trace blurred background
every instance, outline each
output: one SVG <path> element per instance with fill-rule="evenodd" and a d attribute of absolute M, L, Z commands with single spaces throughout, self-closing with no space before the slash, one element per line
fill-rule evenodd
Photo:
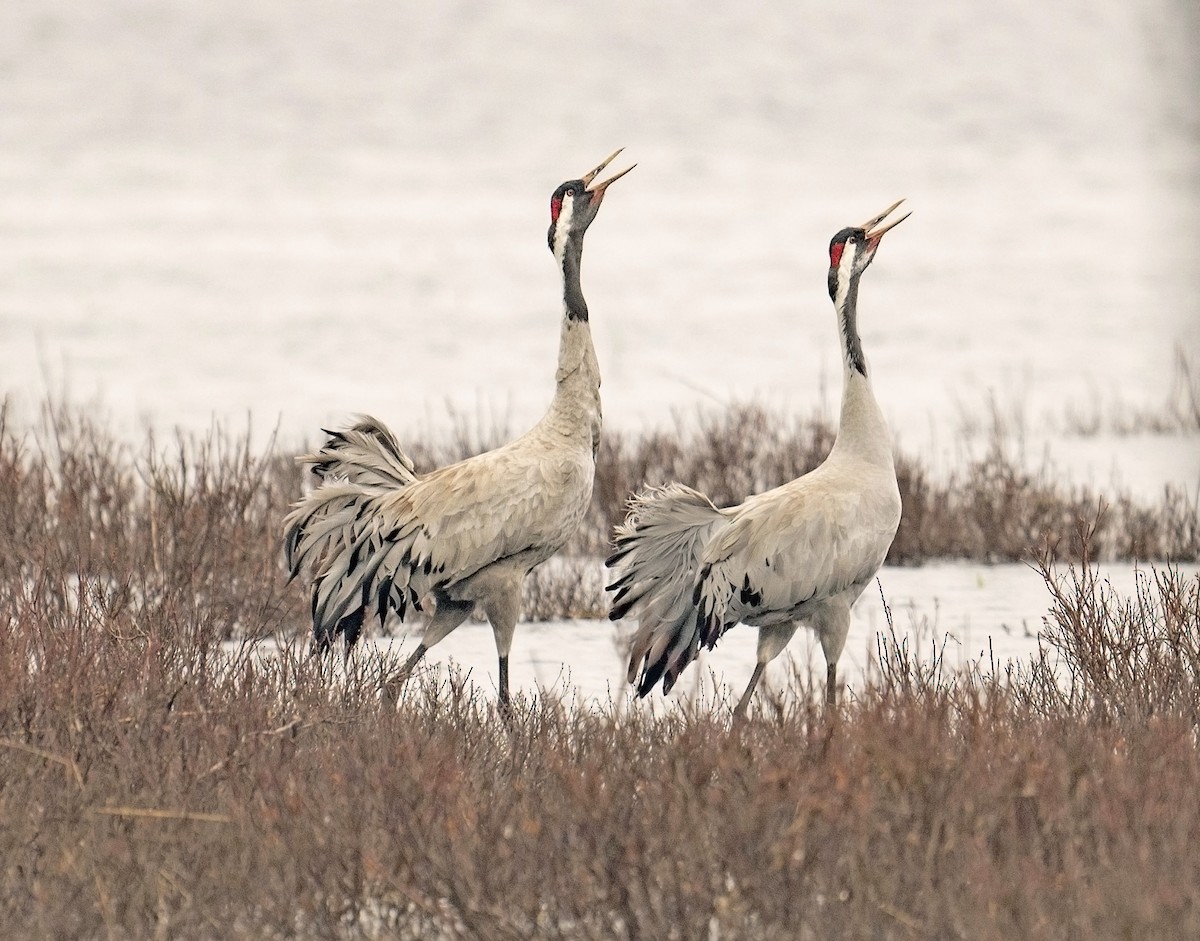
<path fill-rule="evenodd" d="M 761 4 L 456 2 L 266 0 L 185 4 L 163 0 L 25 0 L 0 6 L 0 395 L 31 414 L 49 394 L 99 406 L 119 431 L 137 439 L 145 426 L 206 430 L 214 421 L 296 446 L 356 411 L 372 412 L 408 435 L 445 426 L 446 406 L 519 433 L 538 418 L 551 396 L 560 311 L 557 275 L 545 241 L 550 191 L 621 145 L 638 168 L 614 187 L 589 235 L 584 272 L 610 429 L 659 425 L 683 411 L 753 398 L 799 412 L 835 411 L 842 373 L 825 279 L 829 236 L 905 196 L 914 215 L 888 237 L 863 285 L 859 320 L 879 396 L 902 445 L 950 453 L 963 428 L 1001 412 L 1058 442 L 1064 416 L 1158 407 L 1171 395 L 1181 357 L 1200 367 L 1200 8 L 1191 0 L 999 0 L 990 4 L 765 2 Z M 1081 476 L 1127 475 L 1138 486 L 1200 479 L 1196 436 L 1131 449 L 1125 434 L 1105 448 L 1060 452 Z"/>

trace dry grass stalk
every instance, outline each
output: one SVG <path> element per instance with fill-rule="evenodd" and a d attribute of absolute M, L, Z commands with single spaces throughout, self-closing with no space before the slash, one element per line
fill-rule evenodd
<path fill-rule="evenodd" d="M 82 638 L 66 639 L 60 656 L 33 670 L 39 632 L 23 621 L 4 636 L 0 699 L 11 756 L 0 765 L 0 802 L 7 824 L 0 836 L 0 928 L 9 936 L 590 938 L 797 937 L 1186 937 L 1200 927 L 1200 808 L 1186 798 L 1200 782 L 1195 719 L 1181 699 L 1108 723 L 1072 709 L 1032 709 L 1010 678 L 946 672 L 893 645 L 882 682 L 869 686 L 836 717 L 822 716 L 814 697 L 785 699 L 731 730 L 722 710 L 587 712 L 550 697 L 523 700 L 507 726 L 461 676 L 410 687 L 396 713 L 380 709 L 369 670 L 335 687 L 289 654 L 262 664 L 244 652 L 228 666 L 199 673 L 170 653 L 150 658 L 138 637 L 92 647 Z M 79 774 L 45 774 L 68 761 Z"/>
<path fill-rule="evenodd" d="M 227 637 L 284 639 L 306 626 L 303 592 L 284 589 L 277 562 L 278 518 L 300 482 L 289 460 L 256 458 L 220 437 L 172 442 L 170 455 L 131 456 L 85 418 L 59 410 L 35 433 L 15 431 L 0 412 L 0 887 L 0 936 L 19 937 L 632 939 L 637 938 L 1099 938 L 1200 936 L 1200 831 L 1197 666 L 1200 585 L 1169 568 L 1144 580 L 1135 598 L 1121 598 L 1083 569 L 1046 568 L 1049 610 L 1043 658 L 1010 668 L 954 673 L 889 638 L 881 648 L 879 676 L 836 716 L 824 716 L 810 687 L 785 690 L 740 728 L 727 726 L 727 705 L 587 711 L 549 693 L 521 699 L 507 725 L 461 675 L 409 685 L 396 711 L 379 706 L 379 665 L 365 662 L 339 682 L 292 652 L 260 659 L 249 641 L 231 650 Z M 758 478 L 719 456 L 720 421 L 706 432 L 710 445 L 655 455 L 627 444 L 622 473 L 702 471 L 731 490 L 759 484 L 822 450 L 817 438 L 739 441 Z M 1105 536 L 1108 519 L 1072 537 L 1083 560 Z"/>

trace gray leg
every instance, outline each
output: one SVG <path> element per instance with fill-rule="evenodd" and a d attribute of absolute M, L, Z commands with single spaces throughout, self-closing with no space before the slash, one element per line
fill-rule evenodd
<path fill-rule="evenodd" d="M 786 622 L 778 624 L 759 626 L 756 653 L 757 663 L 749 683 L 733 712 L 735 720 L 745 718 L 752 696 L 765 671 L 766 665 L 785 648 L 798 628 L 798 622 Z"/>
<path fill-rule="evenodd" d="M 421 645 L 427 650 L 437 644 L 465 621 L 473 611 L 476 603 L 472 600 L 466 601 L 453 599 L 439 592 L 436 596 L 436 608 L 422 635 Z"/>
<path fill-rule="evenodd" d="M 831 708 L 836 706 L 838 697 L 836 666 L 844 647 L 850 624 L 850 601 L 844 596 L 840 596 L 827 602 L 813 619 L 812 625 L 818 634 L 827 665 L 826 692 L 826 705 Z"/>
<path fill-rule="evenodd" d="M 511 708 L 509 696 L 508 661 L 508 656 L 499 656 L 499 678 L 498 711 L 505 720 L 511 719 Z"/>
<path fill-rule="evenodd" d="M 399 675 L 401 679 L 406 678 L 410 675 L 428 650 L 428 648 L 422 641 L 406 661 L 401 670 Z"/>
<path fill-rule="evenodd" d="M 421 642 L 407 660 L 397 675 L 386 680 L 381 691 L 385 705 L 395 705 L 397 691 L 409 677 L 429 649 L 443 639 L 464 621 L 474 610 L 474 601 L 457 601 L 439 593 L 436 600 L 436 608 L 423 634 Z"/>
<path fill-rule="evenodd" d="M 419 643 L 417 647 L 406 661 L 397 674 L 386 678 L 381 687 L 381 701 L 385 707 L 393 709 L 397 706 L 399 688 L 405 683 L 428 649 L 424 643 Z"/>
<path fill-rule="evenodd" d="M 508 656 L 499 656 L 499 697 L 500 701 L 507 704 L 509 701 L 509 660 Z"/>
<path fill-rule="evenodd" d="M 760 678 L 765 671 L 766 663 L 760 660 L 756 665 L 749 682 L 733 711 L 733 717 L 735 721 L 742 721 L 746 716 L 748 707 Z"/>
<path fill-rule="evenodd" d="M 509 655 L 519 613 L 520 601 L 520 579 L 514 579 L 511 585 L 507 585 L 503 590 L 496 590 L 484 603 L 484 609 L 492 626 L 498 657 L 498 704 L 501 711 L 507 713 L 510 707 L 509 684 Z"/>

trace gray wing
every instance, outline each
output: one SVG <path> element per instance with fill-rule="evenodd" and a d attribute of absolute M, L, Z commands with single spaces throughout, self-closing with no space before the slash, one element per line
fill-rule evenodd
<path fill-rule="evenodd" d="M 434 588 L 449 588 L 498 560 L 539 547 L 547 556 L 565 543 L 579 523 L 591 495 L 592 462 L 573 454 L 533 452 L 508 446 L 441 469 L 401 488 L 326 484 L 306 496 L 286 520 L 288 563 L 293 575 L 308 569 L 314 580 L 313 617 L 318 629 L 335 626 L 348 612 L 373 603 L 382 617 L 390 607 L 401 616 Z"/>
<path fill-rule="evenodd" d="M 837 595 L 854 585 L 867 582 L 881 566 L 898 526 L 899 512 L 893 501 L 864 492 L 849 491 L 837 482 L 809 477 L 748 500 L 727 527 L 706 548 L 697 589 L 701 642 L 711 647 L 724 632 L 739 622 L 760 624 L 797 618 L 806 603 Z"/>

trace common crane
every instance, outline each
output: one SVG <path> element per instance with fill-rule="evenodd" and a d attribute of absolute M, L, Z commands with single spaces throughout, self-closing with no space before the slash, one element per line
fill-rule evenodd
<path fill-rule="evenodd" d="M 300 457 L 323 481 L 298 502 L 285 521 L 285 556 L 292 578 L 304 571 L 312 578 L 311 601 L 315 652 L 327 652 L 340 633 L 348 656 L 370 612 L 382 619 L 392 610 L 403 620 L 410 607 L 420 611 L 430 598 L 435 604 L 420 641 L 386 691 L 411 673 L 427 651 L 461 624 L 479 604 L 492 625 L 498 656 L 498 699 L 503 710 L 509 706 L 509 653 L 519 613 L 521 585 L 530 571 L 561 548 L 575 532 L 590 502 L 601 425 L 600 378 L 580 276 L 584 237 L 610 185 L 633 166 L 599 184 L 593 182 L 620 150 L 582 177 L 562 183 L 551 195 L 548 240 L 562 278 L 563 313 L 554 395 L 546 413 L 532 429 L 510 444 L 421 475 L 386 426 L 367 416 L 347 430 L 331 432 L 320 451 Z"/>
<path fill-rule="evenodd" d="M 733 715 L 743 717 L 767 664 L 784 649 L 802 623 L 818 635 L 827 666 L 826 703 L 837 704 L 836 666 L 849 630 L 851 606 L 881 567 L 899 525 L 901 505 L 887 427 L 873 392 L 857 326 L 858 281 L 873 259 L 883 235 L 908 215 L 877 229 L 902 200 L 860 226 L 841 229 L 829 243 L 828 290 L 836 312 L 843 364 L 843 389 L 837 438 L 825 461 L 809 473 L 779 487 L 747 498 L 741 505 L 721 509 L 700 492 L 677 482 L 641 492 L 631 500 L 629 516 L 615 531 L 615 551 L 607 561 L 619 576 L 607 587 L 615 592 L 609 617 L 616 621 L 630 614 L 638 619 L 628 661 L 628 679 L 643 697 L 660 681 L 667 693 L 702 645 L 711 649 L 725 632 L 740 622 L 758 627 L 757 664 Z"/>

